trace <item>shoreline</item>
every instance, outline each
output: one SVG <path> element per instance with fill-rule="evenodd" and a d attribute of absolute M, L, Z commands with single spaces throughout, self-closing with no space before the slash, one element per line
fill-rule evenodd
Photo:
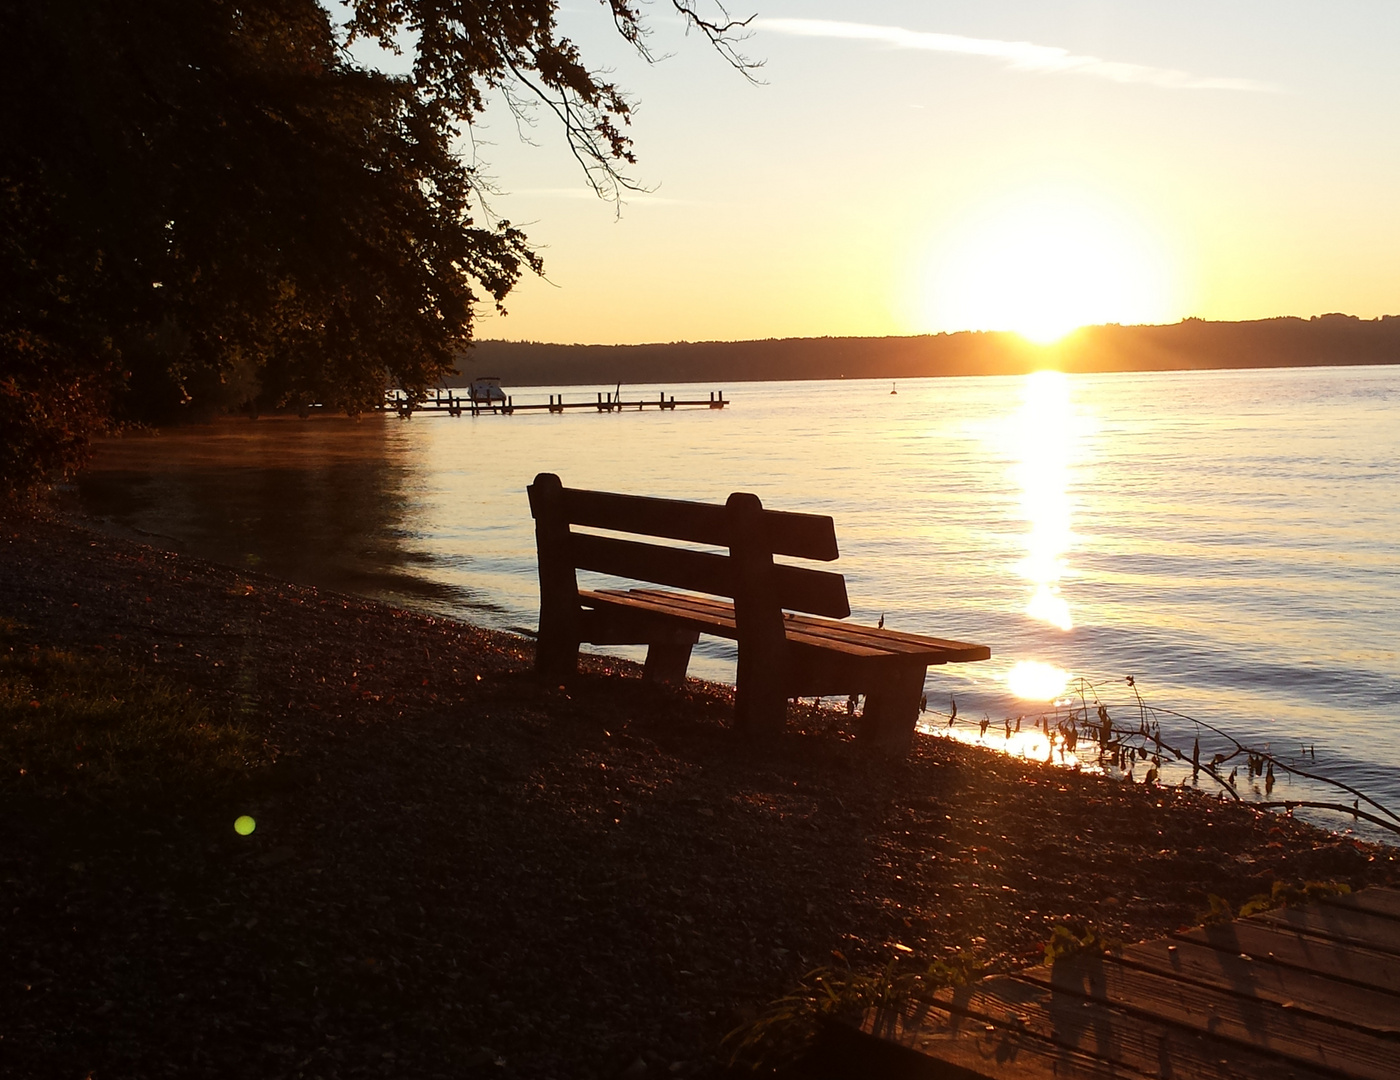
<path fill-rule="evenodd" d="M 691 680 L 682 691 L 643 685 L 636 664 L 590 656 L 567 693 L 535 683 L 528 640 L 162 551 L 57 515 L 0 518 L 0 615 L 24 625 L 25 640 L 110 658 L 184 688 L 266 740 L 275 760 L 206 798 L 148 790 L 66 794 L 5 774 L 0 809 L 15 826 L 0 878 L 14 897 L 0 913 L 13 971 L 28 973 L 3 991 L 5 1057 L 35 1075 L 130 1074 L 619 1076 L 717 1075 L 720 1038 L 837 953 L 859 970 L 879 970 L 896 954 L 926 963 L 957 953 L 994 972 L 1037 961 L 1054 927 L 1077 921 L 1129 942 L 1197 923 L 1215 892 L 1234 905 L 1281 882 L 1400 883 L 1400 852 L 1192 792 L 1125 784 L 927 736 L 898 764 L 862 758 L 834 712 L 795 708 L 781 743 L 757 753 L 728 731 L 728 688 Z M 232 831 L 239 812 L 259 821 L 249 838 Z"/>
<path fill-rule="evenodd" d="M 660 342 L 614 345 L 483 339 L 458 356 L 456 385 L 464 385 L 474 376 L 491 374 L 509 386 L 540 386 L 684 383 L 718 385 L 754 381 L 829 379 L 875 379 L 1028 374 L 1047 366 L 1075 374 L 1387 365 L 1400 364 L 1400 315 L 1364 320 L 1338 313 L 1307 318 L 1283 317 L 1216 323 L 1190 318 L 1169 324 L 1125 326 L 1113 324 L 1082 326 L 1047 344 L 1038 344 L 1012 331 L 963 331 L 935 334 Z"/>

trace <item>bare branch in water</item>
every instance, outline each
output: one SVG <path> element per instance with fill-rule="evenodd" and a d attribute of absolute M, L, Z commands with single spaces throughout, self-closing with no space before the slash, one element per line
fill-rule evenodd
<path fill-rule="evenodd" d="M 1227 774 L 1223 767 L 1244 757 L 1251 783 L 1256 776 L 1264 777 L 1264 800 L 1248 800 L 1260 808 L 1292 810 L 1296 808 L 1326 810 L 1349 815 L 1400 835 L 1400 814 L 1360 790 L 1340 780 L 1298 766 L 1267 751 L 1251 747 L 1217 726 L 1180 712 L 1151 705 L 1143 697 L 1133 676 L 1124 679 L 1134 695 L 1130 706 L 1137 712 L 1137 726 L 1116 725 L 1099 693 L 1099 685 L 1085 679 L 1077 680 L 1071 694 L 1071 705 L 1042 715 L 1036 722 L 1050 740 L 1052 753 L 1077 754 L 1080 739 L 1096 744 L 1099 763 L 1130 773 L 1138 761 L 1149 760 L 1148 782 L 1159 781 L 1163 759 L 1189 766 L 1193 784 L 1204 773 L 1222 793 L 1239 802 L 1247 801 L 1237 787 L 1238 763 Z M 1313 799 L 1270 800 L 1277 770 L 1346 793 L 1354 798 L 1351 804 Z M 1203 761 L 1198 736 L 1188 753 L 1164 738 L 1160 727 L 1163 717 L 1194 726 L 1198 732 L 1209 732 L 1226 745 Z M 960 720 L 954 707 L 946 726 L 953 728 Z M 1003 725 L 1009 739 L 1013 722 L 1008 717 Z M 1015 730 L 1021 731 L 1021 718 L 1015 719 Z M 978 723 L 984 735 L 988 724 Z"/>

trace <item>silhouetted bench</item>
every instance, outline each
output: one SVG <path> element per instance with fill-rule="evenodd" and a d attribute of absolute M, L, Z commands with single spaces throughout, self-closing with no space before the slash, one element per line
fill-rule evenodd
<path fill-rule="evenodd" d="M 870 745 L 901 752 L 912 740 L 928 665 L 989 659 L 988 647 L 837 621 L 851 614 L 843 575 L 773 562 L 776 555 L 831 562 L 838 557 L 833 520 L 828 516 L 764 510 L 757 495 L 737 492 L 721 505 L 564 488 L 556 474 L 541 473 L 528 490 L 535 522 L 541 597 L 536 669 L 551 681 L 565 682 L 576 670 L 579 645 L 647 644 L 646 677 L 656 681 L 683 682 L 693 645 L 703 633 L 737 640 L 736 726 L 758 734 L 782 731 L 789 697 L 865 694 L 859 738 Z M 580 590 L 578 569 L 685 590 L 639 589 Z M 728 555 L 578 531 L 576 526 L 728 549 Z"/>

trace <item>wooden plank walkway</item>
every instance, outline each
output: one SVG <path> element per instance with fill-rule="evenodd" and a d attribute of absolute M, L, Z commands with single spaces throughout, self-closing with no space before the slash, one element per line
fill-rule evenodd
<path fill-rule="evenodd" d="M 513 395 L 493 398 L 473 397 L 468 389 L 460 392 L 457 388 L 434 388 L 414 404 L 413 412 L 447 412 L 450 416 L 509 415 L 532 412 L 562 413 L 572 410 L 607 412 L 644 411 L 649 409 L 668 410 L 700 408 L 723 409 L 732 402 L 724 398 L 723 390 L 709 392 L 708 399 L 677 399 L 661 390 L 656 398 L 624 398 L 620 391 L 596 393 L 594 400 L 565 401 L 562 393 L 549 393 L 547 403 L 514 404 Z M 387 390 L 380 410 L 404 412 L 407 400 L 400 390 Z"/>
<path fill-rule="evenodd" d="M 1010 1080 L 1099 1080 L 1149 1077 L 1176 1080 L 1319 1080 L 1400 1078 L 1400 890 L 1373 887 L 1356 894 L 1193 930 L 1124 949 L 1120 955 L 1075 958 L 949 990 L 897 1017 L 868 1019 L 864 1031 L 837 1036 L 829 1069 L 870 1076 Z"/>

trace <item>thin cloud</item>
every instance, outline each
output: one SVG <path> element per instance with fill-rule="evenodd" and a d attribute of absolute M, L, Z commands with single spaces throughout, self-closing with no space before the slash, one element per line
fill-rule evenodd
<path fill-rule="evenodd" d="M 1066 73 L 1090 76 L 1115 82 L 1145 84 L 1170 89 L 1190 89 L 1273 92 L 1277 87 L 1251 79 L 1201 76 L 1180 70 L 1107 60 L 1090 55 L 1076 55 L 1064 48 L 1029 43 L 909 30 L 901 27 L 814 19 L 765 18 L 753 21 L 753 28 L 791 36 L 816 37 L 880 43 L 899 49 L 977 56 L 1005 61 L 1011 69 L 1052 74 Z"/>

